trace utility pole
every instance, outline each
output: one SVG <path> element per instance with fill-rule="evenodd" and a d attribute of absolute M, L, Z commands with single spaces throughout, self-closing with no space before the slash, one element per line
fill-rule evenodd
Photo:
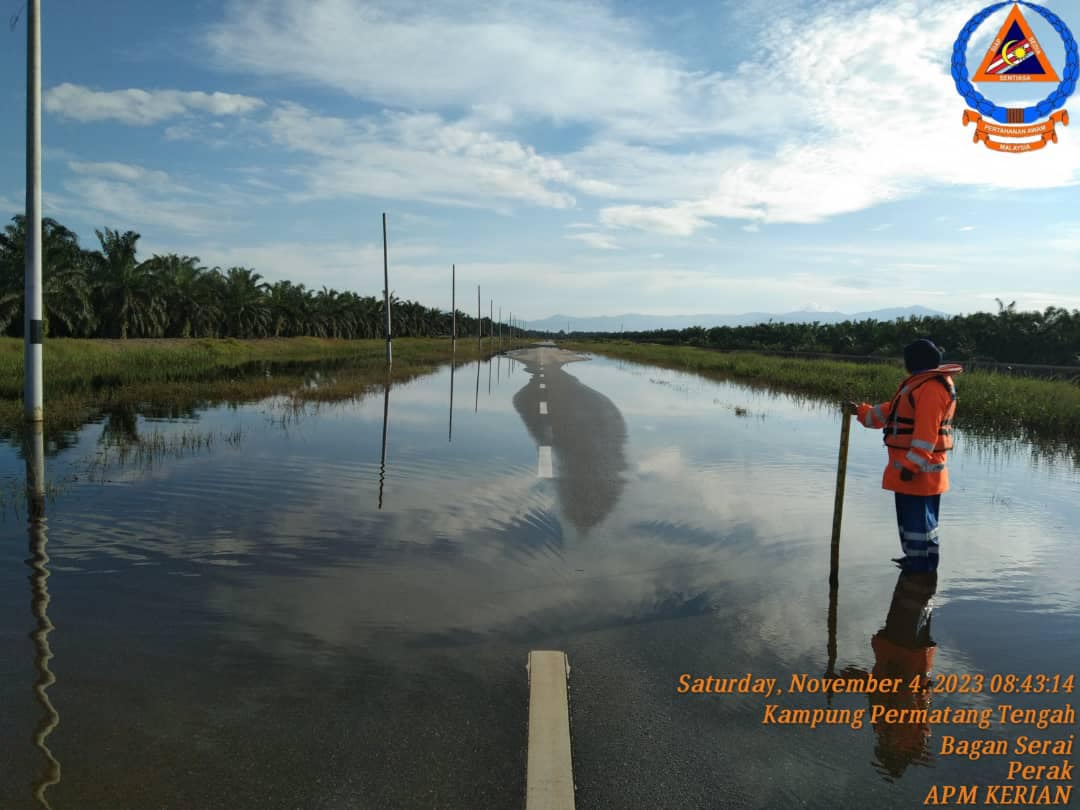
<path fill-rule="evenodd" d="M 452 349 L 456 351 L 456 265 L 452 265 Z"/>
<path fill-rule="evenodd" d="M 494 312 L 493 307 L 493 299 L 489 299 L 489 351 L 494 337 L 494 321 L 493 316 Z"/>
<path fill-rule="evenodd" d="M 500 305 L 499 324 L 499 331 L 498 335 L 499 343 L 499 352 L 502 353 L 502 327 L 503 327 L 501 311 L 501 307 Z"/>
<path fill-rule="evenodd" d="M 389 367 L 392 363 L 391 324 L 390 301 L 390 295 L 388 279 L 388 258 L 387 239 L 386 214 L 382 213 L 382 220 L 383 237 L 384 249 L 384 293 L 385 315 L 386 347 L 386 362 Z"/>
<path fill-rule="evenodd" d="M 41 150 L 41 61 L 40 0 L 28 0 L 27 35 L 27 104 L 26 127 L 26 160 L 24 313 L 24 414 L 27 421 L 40 423 L 43 419 L 43 398 L 42 249 Z"/>
<path fill-rule="evenodd" d="M 478 316 L 478 351 L 482 351 L 482 316 L 480 292 L 480 285 L 478 285 L 477 290 Z"/>

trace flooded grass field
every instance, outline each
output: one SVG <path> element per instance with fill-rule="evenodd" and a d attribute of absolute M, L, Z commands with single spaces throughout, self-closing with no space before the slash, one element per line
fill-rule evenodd
<path fill-rule="evenodd" d="M 434 372 L 345 402 L 295 401 L 285 395 L 165 417 L 121 411 L 80 429 L 62 450 L 46 453 L 44 516 L 21 494 L 27 467 L 24 448 L 5 446 L 1 454 L 0 701 L 0 807 L 109 808 L 177 807 L 521 807 L 524 793 L 529 650 L 565 649 L 567 656 L 578 807 L 918 807 L 934 785 L 1005 785 L 1010 760 L 1050 765 L 1073 756 L 942 756 L 942 739 L 1067 739 L 1077 725 L 872 724 L 873 707 L 942 709 L 1057 708 L 1077 704 L 1071 693 L 1006 688 L 1004 675 L 1073 675 L 1080 667 L 1079 469 L 1068 459 L 1008 438 L 992 441 L 959 435 L 951 463 L 953 489 L 942 498 L 941 568 L 936 578 L 901 576 L 889 560 L 900 552 L 892 496 L 879 488 L 885 457 L 879 433 L 852 426 L 838 590 L 827 586 L 840 413 L 836 406 L 601 357 L 563 364 L 534 350 Z M 894 696 L 787 694 L 793 675 L 881 676 L 932 650 L 934 675 L 983 676 L 985 688 Z M 776 679 L 781 695 L 679 693 L 681 676 Z M 781 709 L 833 709 L 854 722 L 817 725 L 766 722 L 769 703 Z M 334 386 L 332 369 L 311 384 Z M 552 448 L 546 472 L 540 447 Z"/>

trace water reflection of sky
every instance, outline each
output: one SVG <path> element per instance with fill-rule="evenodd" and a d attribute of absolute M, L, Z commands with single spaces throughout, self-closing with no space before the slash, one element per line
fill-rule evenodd
<path fill-rule="evenodd" d="M 769 795 L 778 803 L 825 779 L 834 801 L 914 797 L 931 776 L 909 777 L 893 788 L 843 758 L 869 759 L 870 734 L 835 730 L 762 732 L 756 708 L 745 701 L 708 702 L 705 719 L 690 720 L 670 696 L 669 673 L 707 667 L 716 672 L 786 677 L 793 671 L 822 672 L 825 666 L 828 555 L 839 418 L 834 410 L 673 372 L 593 359 L 564 369 L 615 404 L 626 423 L 626 468 L 617 501 L 600 524 L 581 531 L 565 516 L 556 482 L 536 478 L 536 447 L 510 402 L 527 378 L 521 366 L 494 368 L 489 394 L 487 364 L 468 366 L 455 370 L 452 436 L 448 442 L 450 370 L 392 387 L 382 509 L 378 506 L 384 397 L 322 407 L 282 430 L 267 403 L 209 410 L 197 424 L 204 431 L 242 430 L 242 442 L 111 474 L 109 483 L 71 481 L 48 507 L 57 707 L 81 705 L 93 684 L 106 705 L 126 681 L 141 677 L 137 661 L 127 673 L 94 670 L 135 643 L 142 649 L 215 645 L 258 651 L 276 671 L 334 673 L 361 650 L 372 661 L 401 663 L 417 650 L 466 655 L 487 645 L 565 647 L 581 680 L 580 705 L 599 712 L 626 710 L 678 737 L 672 716 L 707 736 L 725 721 L 723 751 L 743 750 L 743 776 L 731 781 L 732 796 L 766 772 L 755 757 L 786 764 L 790 772 Z M 1077 471 L 1057 465 L 1033 467 L 1022 454 L 996 458 L 961 441 L 952 461 L 953 491 L 942 499 L 942 568 L 936 600 L 937 671 L 1068 672 L 1078 669 L 1076 620 L 1080 610 L 1075 543 Z M 854 426 L 848 469 L 837 627 L 838 665 L 872 666 L 869 638 L 883 625 L 897 577 L 887 560 L 899 551 L 890 493 L 879 489 L 884 456 L 878 435 Z M 30 625 L 25 578 L 26 536 L 21 522 L 7 515 L 0 569 L 0 643 L 21 650 Z M 0 695 L 22 729 L 33 727 L 28 661 L 5 659 L 0 670 Z M 997 765 L 937 761 L 937 782 L 992 780 Z M 50 478 L 74 469 L 94 449 L 101 426 L 89 426 L 76 447 L 49 461 Z M 73 719 L 51 737 L 59 753 L 76 738 L 90 746 L 98 730 Z M 597 678 L 615 661 L 621 674 L 608 673 L 627 694 L 608 694 Z M 21 476 L 23 464 L 10 452 L 0 455 L 0 475 Z M 140 422 L 140 430 L 191 430 L 190 423 Z M 979 698 L 940 698 L 954 706 Z"/>

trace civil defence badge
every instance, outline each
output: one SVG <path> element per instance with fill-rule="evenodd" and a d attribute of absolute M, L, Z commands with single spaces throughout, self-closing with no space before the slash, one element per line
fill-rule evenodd
<path fill-rule="evenodd" d="M 1015 3 L 1001 2 L 983 9 L 967 22 L 954 45 L 951 69 L 957 90 L 970 107 L 963 112 L 962 125 L 976 124 L 973 141 L 999 152 L 1019 153 L 1043 149 L 1048 143 L 1058 143 L 1056 125 L 1069 126 L 1069 113 L 1062 108 L 1075 89 L 1080 67 L 1077 44 L 1065 23 L 1055 14 L 1044 7 L 1021 0 Z M 972 83 L 1057 83 L 1057 89 L 1040 102 L 1028 107 L 1007 108 L 985 98 Z M 1004 24 L 992 43 L 974 77 L 968 77 L 967 52 L 971 36 L 986 18 L 1012 4 L 1012 8 Z M 1066 63 L 1060 79 L 1020 9 L 1025 6 L 1038 14 L 1056 30 L 1065 46 Z"/>

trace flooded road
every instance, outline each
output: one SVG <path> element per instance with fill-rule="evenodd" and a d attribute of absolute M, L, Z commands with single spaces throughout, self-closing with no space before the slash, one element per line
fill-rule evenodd
<path fill-rule="evenodd" d="M 50 494 L 34 521 L 14 494 L 27 475 L 26 452 L 6 448 L 0 458 L 7 499 L 0 559 L 0 807 L 450 807 L 521 807 L 524 793 L 529 649 L 565 649 L 571 662 L 570 699 L 578 807 L 918 807 L 933 785 L 1003 785 L 1010 757 L 940 756 L 942 736 L 1067 738 L 1076 728 L 938 726 L 834 725 L 764 724 L 766 706 L 871 710 L 881 696 L 786 694 L 792 675 L 881 676 L 930 654 L 934 673 L 1067 675 L 1080 669 L 1080 570 L 1076 550 L 1080 473 L 1068 463 L 1034 462 L 1022 445 L 977 445 L 960 434 L 951 463 L 953 490 L 942 498 L 941 567 L 936 580 L 900 577 L 888 559 L 900 553 L 891 494 L 879 489 L 885 454 L 878 433 L 852 427 L 838 591 L 829 598 L 829 542 L 839 426 L 837 409 L 665 370 L 537 348 L 394 385 L 358 402 L 324 404 L 298 414 L 281 398 L 167 419 L 128 415 L 85 427 L 71 446 L 44 459 Z M 894 695 L 890 707 L 974 708 L 1076 706 L 1071 694 L 991 693 Z M 784 695 L 678 693 L 683 675 L 775 679 Z M 102 438 L 120 433 L 175 449 L 92 464 Z M 168 436 L 234 436 L 205 447 Z"/>

